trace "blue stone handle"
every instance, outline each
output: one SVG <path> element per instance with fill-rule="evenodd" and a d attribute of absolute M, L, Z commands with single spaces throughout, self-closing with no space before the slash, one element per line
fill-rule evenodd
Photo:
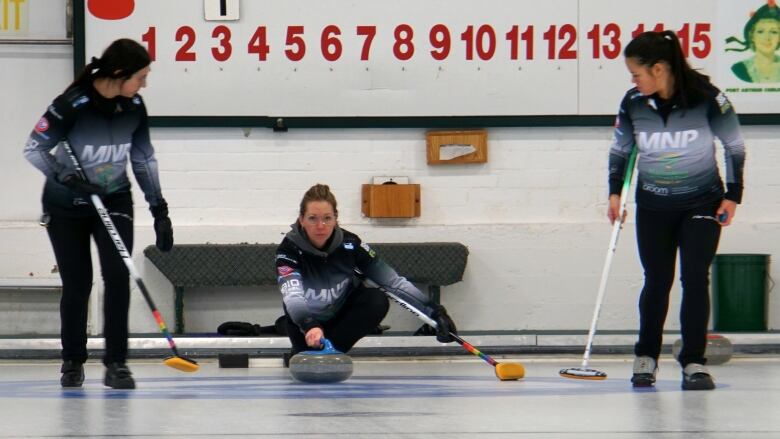
<path fill-rule="evenodd" d="M 326 338 L 322 337 L 320 341 L 322 342 L 323 347 L 319 352 L 322 354 L 342 354 L 339 350 L 335 349 L 331 342 Z"/>
<path fill-rule="evenodd" d="M 343 354 L 342 352 L 336 349 L 328 339 L 323 337 L 320 341 L 322 348 L 317 350 L 313 349 L 299 352 L 299 354 L 310 355 L 322 355 L 339 354 Z"/>

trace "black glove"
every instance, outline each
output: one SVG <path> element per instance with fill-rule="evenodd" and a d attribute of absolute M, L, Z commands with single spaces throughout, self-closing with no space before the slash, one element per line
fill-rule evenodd
<path fill-rule="evenodd" d="M 170 251 L 174 242 L 172 224 L 168 216 L 168 208 L 167 203 L 163 200 L 159 205 L 149 207 L 154 219 L 154 228 L 156 236 L 156 244 L 157 248 L 164 252 Z"/>
<path fill-rule="evenodd" d="M 76 174 L 68 174 L 61 180 L 64 185 L 73 191 L 81 195 L 85 195 L 96 194 L 100 196 L 105 195 L 105 191 L 103 187 L 91 183 L 83 179 Z"/>
<path fill-rule="evenodd" d="M 456 340 L 450 335 L 450 332 L 457 334 L 457 329 L 455 324 L 447 313 L 446 309 L 439 304 L 430 317 L 436 321 L 437 326 L 436 331 L 436 338 L 439 343 L 449 343 Z"/>

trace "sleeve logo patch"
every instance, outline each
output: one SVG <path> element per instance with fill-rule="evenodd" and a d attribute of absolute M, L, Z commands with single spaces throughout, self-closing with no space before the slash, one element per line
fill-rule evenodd
<path fill-rule="evenodd" d="M 35 127 L 35 130 L 40 133 L 44 132 L 48 130 L 50 125 L 46 117 L 41 117 L 41 118 L 38 122 Z"/>
<path fill-rule="evenodd" d="M 58 120 L 62 120 L 63 118 L 58 112 L 55 106 L 53 105 L 52 105 L 48 107 L 48 112 L 55 116 Z"/>
<path fill-rule="evenodd" d="M 360 244 L 363 249 L 367 251 L 370 257 L 374 258 L 376 254 L 375 253 L 368 245 L 367 243 L 363 242 Z"/>
<path fill-rule="evenodd" d="M 283 277 L 287 276 L 294 272 L 293 268 L 292 268 L 288 266 L 280 266 L 278 267 L 277 268 L 278 274 Z"/>
<path fill-rule="evenodd" d="M 284 260 L 297 264 L 297 260 L 283 253 L 277 253 L 276 255 L 276 259 L 279 260 Z"/>
<path fill-rule="evenodd" d="M 724 114 L 731 109 L 731 103 L 723 92 L 720 92 L 716 97 L 716 101 L 719 107 L 722 114 Z"/>
<path fill-rule="evenodd" d="M 73 108 L 77 108 L 86 103 L 90 101 L 88 96 L 81 96 L 78 98 L 71 104 Z"/>

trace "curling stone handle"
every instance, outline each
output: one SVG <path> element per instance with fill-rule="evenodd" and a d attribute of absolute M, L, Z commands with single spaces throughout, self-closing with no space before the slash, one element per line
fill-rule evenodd
<path fill-rule="evenodd" d="M 327 338 L 323 337 L 320 341 L 323 347 L 320 353 L 327 354 L 341 354 L 341 352 L 334 348 L 333 344 Z"/>

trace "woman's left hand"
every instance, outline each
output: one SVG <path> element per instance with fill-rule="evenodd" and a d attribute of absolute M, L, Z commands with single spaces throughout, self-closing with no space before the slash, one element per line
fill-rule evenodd
<path fill-rule="evenodd" d="M 716 216 L 721 226 L 726 226 L 730 225 L 735 214 L 737 206 L 737 203 L 731 200 L 724 199 L 721 203 L 716 213 Z"/>

